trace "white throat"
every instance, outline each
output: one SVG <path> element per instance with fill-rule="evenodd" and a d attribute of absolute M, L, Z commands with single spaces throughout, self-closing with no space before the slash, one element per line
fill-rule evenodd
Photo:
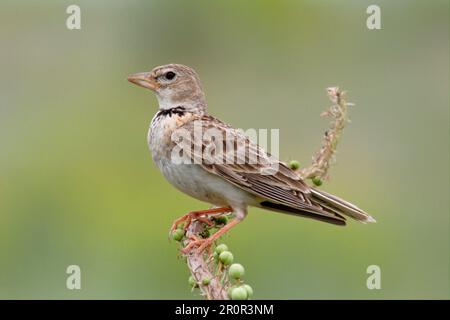
<path fill-rule="evenodd" d="M 159 105 L 159 109 L 169 109 L 175 107 L 175 103 L 170 98 L 170 96 L 166 95 L 160 96 L 162 95 L 156 94 L 157 97 Z"/>
<path fill-rule="evenodd" d="M 200 110 L 203 108 L 199 104 L 198 102 L 190 100 L 176 101 L 172 100 L 171 98 L 171 94 L 167 94 L 170 93 L 166 91 L 164 94 L 159 94 L 161 93 L 156 94 L 160 110 L 166 110 L 181 106 L 185 108 L 187 110 Z"/>

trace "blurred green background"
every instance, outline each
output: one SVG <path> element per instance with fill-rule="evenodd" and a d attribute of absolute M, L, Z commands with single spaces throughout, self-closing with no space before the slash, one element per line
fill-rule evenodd
<path fill-rule="evenodd" d="M 198 298 L 188 287 L 188 269 L 177 257 L 177 245 L 166 238 L 170 224 L 178 215 L 208 206 L 180 193 L 166 182 L 152 162 L 146 143 L 147 127 L 158 105 L 152 93 L 127 83 L 127 74 L 151 70 L 154 66 L 174 62 L 191 66 L 199 72 L 208 97 L 210 113 L 239 128 L 280 128 L 282 160 L 298 159 L 305 167 L 318 146 L 328 122 L 317 115 L 329 104 L 324 89 L 335 84 L 349 90 L 348 99 L 356 104 L 350 115 L 352 120 L 340 144 L 337 164 L 332 167 L 331 180 L 321 188 L 350 200 L 371 213 L 379 223 L 370 226 L 351 222 L 344 228 L 255 209 L 224 240 L 247 271 L 246 281 L 254 287 L 256 299 L 372 299 L 449 298 L 449 1 L 143 1 L 3 1 L 0 5 L 0 66 L 0 299 L 107 298 L 165 299 Z M 82 290 L 66 290 L 66 268 L 73 263 L 82 267 Z M 369 31 L 366 27 L 366 8 L 375 2 L 381 7 L 382 30 Z M 81 6 L 82 30 L 66 29 L 66 7 L 72 3 Z M 381 266 L 382 290 L 366 289 L 366 267 L 373 264 Z"/>

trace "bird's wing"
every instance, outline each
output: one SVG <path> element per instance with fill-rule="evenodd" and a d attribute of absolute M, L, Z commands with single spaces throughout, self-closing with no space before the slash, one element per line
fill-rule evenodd
<path fill-rule="evenodd" d="M 314 198 L 315 190 L 307 185 L 296 173 L 283 163 L 264 151 L 260 146 L 253 142 L 243 133 L 209 115 L 204 115 L 198 119 L 202 129 L 203 139 L 192 139 L 191 157 L 207 171 L 222 178 L 244 190 L 260 198 L 268 204 L 266 208 L 278 211 L 294 213 L 337 224 L 345 224 L 345 218 L 339 214 L 341 210 L 335 210 L 328 208 Z M 195 120 L 182 125 L 188 132 L 193 132 Z M 221 134 L 222 140 L 210 137 Z"/>

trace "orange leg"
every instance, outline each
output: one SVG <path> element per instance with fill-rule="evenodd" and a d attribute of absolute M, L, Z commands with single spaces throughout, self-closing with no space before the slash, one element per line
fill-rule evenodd
<path fill-rule="evenodd" d="M 206 239 L 202 239 L 196 238 L 192 241 L 184 248 L 180 251 L 185 254 L 189 253 L 193 248 L 198 246 L 198 252 L 202 252 L 203 251 L 208 247 L 210 247 L 215 240 L 216 240 L 230 229 L 241 221 L 240 219 L 236 218 L 230 221 L 230 222 L 215 233 L 210 237 Z"/>
<path fill-rule="evenodd" d="M 195 245 L 197 243 L 202 240 L 202 239 L 192 235 L 192 236 L 189 237 L 189 240 L 191 240 L 188 245 L 185 246 L 182 250 L 182 251 L 187 250 L 185 251 L 190 251 Z"/>
<path fill-rule="evenodd" d="M 233 210 L 229 207 L 221 207 L 217 208 L 214 208 L 205 210 L 195 211 L 190 212 L 174 221 L 170 230 L 171 233 L 177 229 L 177 228 L 180 223 L 185 222 L 184 228 L 182 229 L 186 230 L 188 228 L 192 221 L 192 219 L 195 219 L 201 221 L 210 225 L 214 225 L 213 224 L 210 220 L 205 217 L 201 217 L 204 215 L 204 216 L 227 212 L 231 212 Z"/>

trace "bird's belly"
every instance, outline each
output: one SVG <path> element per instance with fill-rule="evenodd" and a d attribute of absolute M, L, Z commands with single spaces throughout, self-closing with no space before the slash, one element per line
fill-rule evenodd
<path fill-rule="evenodd" d="M 219 206 L 238 206 L 257 205 L 256 197 L 219 177 L 207 172 L 198 165 L 194 164 L 175 164 L 169 160 L 158 160 L 157 164 L 166 179 L 174 186 L 181 191 L 199 200 Z"/>

